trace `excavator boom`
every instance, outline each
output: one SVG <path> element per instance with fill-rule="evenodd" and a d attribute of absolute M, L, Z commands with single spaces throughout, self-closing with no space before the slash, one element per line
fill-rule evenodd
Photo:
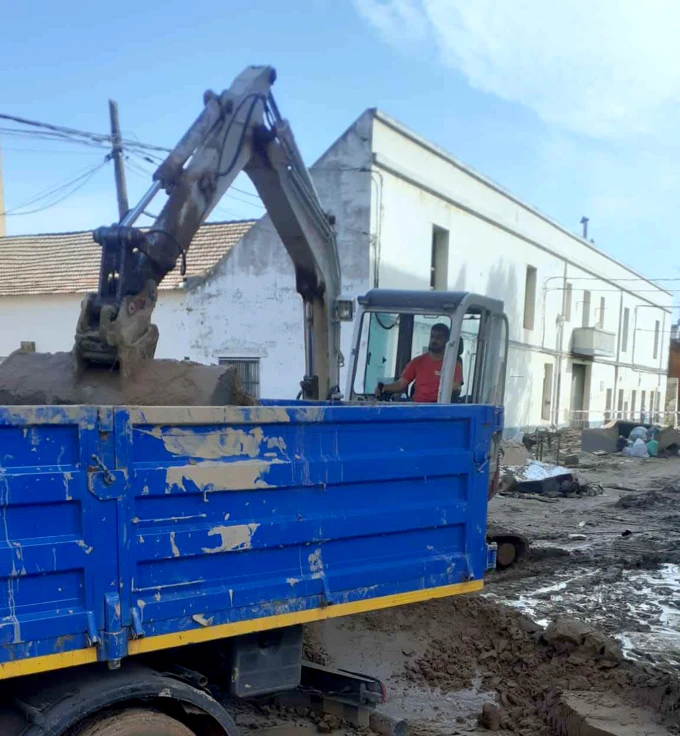
<path fill-rule="evenodd" d="M 293 261 L 297 289 L 304 303 L 306 372 L 302 385 L 306 398 L 324 398 L 337 393 L 340 358 L 337 303 L 340 292 L 340 268 L 334 233 L 330 222 L 321 205 L 288 123 L 281 117 L 270 90 L 277 75 L 272 67 L 248 67 L 223 94 L 205 93 L 203 111 L 155 173 L 153 184 L 138 204 L 118 224 L 96 230 L 93 237 L 102 247 L 99 290 L 84 301 L 76 332 L 75 353 L 81 365 L 90 362 L 120 365 L 124 373 L 133 371 L 137 361 L 154 357 L 158 333 L 151 321 L 158 285 L 179 260 L 185 261 L 195 234 L 241 171 L 250 177 L 264 204 L 273 225 Z M 141 230 L 133 225 L 161 189 L 168 193 L 167 201 L 152 226 Z"/>

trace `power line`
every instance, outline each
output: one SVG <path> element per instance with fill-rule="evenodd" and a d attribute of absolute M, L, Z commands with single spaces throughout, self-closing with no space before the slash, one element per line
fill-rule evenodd
<path fill-rule="evenodd" d="M 97 164 L 95 164 L 79 171 L 67 179 L 55 185 L 52 185 L 40 191 L 28 200 L 8 211 L 8 212 L 12 212 L 18 209 L 21 209 L 37 201 L 62 190 L 67 187 L 75 181 L 79 180 L 82 176 L 87 175 Z"/>
<path fill-rule="evenodd" d="M 260 208 L 261 209 L 265 209 L 264 205 L 257 202 L 253 202 L 237 197 L 229 192 L 230 190 L 235 188 L 231 187 L 225 192 L 225 196 L 229 197 L 229 198 L 247 205 Z"/>
<path fill-rule="evenodd" d="M 10 146 L 2 145 L 1 148 L 2 152 L 8 151 L 12 151 L 26 153 L 46 154 L 50 155 L 54 154 L 74 156 L 73 155 L 91 156 L 96 152 L 91 150 L 83 151 L 65 150 L 45 148 L 34 148 L 19 146 Z M 100 150 L 100 148 L 96 146 L 96 151 Z"/>
<path fill-rule="evenodd" d="M 1 119 L 27 126 L 45 129 L 62 135 L 77 136 L 94 140 L 100 143 L 106 142 L 110 142 L 112 136 L 93 133 L 88 131 L 84 131 L 72 128 L 36 121 L 21 117 L 4 114 L 0 114 Z"/>
<path fill-rule="evenodd" d="M 0 214 L 7 216 L 20 216 L 38 213 L 55 206 L 64 201 L 87 184 L 94 175 L 107 164 L 111 157 L 106 156 L 104 160 L 59 185 L 43 191 L 22 204 L 15 207 Z M 42 200 L 48 200 L 49 204 L 29 210 L 18 212 L 17 211 L 36 203 Z"/>
<path fill-rule="evenodd" d="M 0 119 L 37 129 L 38 130 L 25 130 L 13 128 L 0 127 L 0 133 L 11 136 L 31 138 L 37 140 L 84 145 L 100 149 L 113 142 L 111 134 L 104 134 L 67 127 L 7 114 L 0 114 Z M 130 153 L 155 166 L 162 162 L 162 158 L 154 154 L 154 152 L 170 153 L 172 149 L 127 138 L 122 140 L 123 147 Z M 229 191 L 228 196 L 241 203 L 264 208 L 260 203 L 259 196 L 241 188 L 232 186 Z M 236 192 L 259 202 L 258 203 L 246 201 L 234 196 L 231 192 Z"/>
<path fill-rule="evenodd" d="M 100 150 L 108 148 L 106 146 L 89 140 L 68 137 L 50 133 L 46 131 L 44 132 L 28 130 L 21 130 L 10 128 L 4 128 L 0 127 L 0 134 L 11 137 L 28 139 L 34 141 L 46 141 L 54 143 L 67 144 L 75 144 Z"/>
<path fill-rule="evenodd" d="M 246 204 L 258 206 L 264 209 L 259 196 L 248 191 L 232 185 L 227 191 L 226 195 L 231 197 L 237 201 L 240 201 Z M 147 155 L 142 154 L 134 150 L 128 150 L 129 153 L 152 165 L 157 166 L 164 160 L 157 156 L 151 158 Z M 257 201 L 257 203 L 252 203 L 238 198 L 230 194 L 232 191 L 249 197 Z M 148 176 L 153 176 L 150 172 Z M 128 157 L 127 162 L 131 161 Z"/>
<path fill-rule="evenodd" d="M 4 120 L 39 130 L 24 130 L 13 128 L 0 128 L 0 132 L 10 135 L 26 136 L 49 139 L 67 140 L 88 145 L 96 145 L 100 147 L 105 144 L 111 144 L 114 138 L 109 134 L 104 134 L 67 127 L 0 113 L 0 120 Z M 122 144 L 130 148 L 137 148 L 150 151 L 157 151 L 169 153 L 172 149 L 129 139 L 123 139 Z"/>

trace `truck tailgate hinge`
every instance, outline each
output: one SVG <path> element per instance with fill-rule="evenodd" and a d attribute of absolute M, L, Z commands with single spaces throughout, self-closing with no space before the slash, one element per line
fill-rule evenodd
<path fill-rule="evenodd" d="M 120 596 L 116 593 L 106 593 L 105 598 L 105 628 L 102 633 L 99 654 L 99 660 L 108 662 L 110 668 L 117 668 L 120 664 L 120 660 L 127 655 L 129 631 L 127 627 L 122 627 Z"/>

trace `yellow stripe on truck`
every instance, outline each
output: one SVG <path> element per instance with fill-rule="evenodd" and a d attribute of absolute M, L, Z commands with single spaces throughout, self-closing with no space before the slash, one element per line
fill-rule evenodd
<path fill-rule="evenodd" d="M 248 620 L 138 639 L 129 641 L 128 654 L 138 654 L 257 632 L 372 611 L 461 594 L 479 591 L 483 588 L 483 579 L 441 587 L 398 594 L 284 614 Z"/>
<path fill-rule="evenodd" d="M 28 675 L 92 663 L 96 662 L 98 658 L 96 647 L 83 649 L 10 661 L 0 664 L 0 679 L 7 679 L 19 676 Z"/>
<path fill-rule="evenodd" d="M 317 621 L 378 610 L 466 593 L 476 592 L 483 588 L 483 579 L 463 583 L 369 599 L 325 607 L 207 627 L 174 633 L 130 640 L 128 644 L 128 654 L 133 655 L 162 650 L 202 642 L 226 638 Z M 72 651 L 15 660 L 0 664 L 0 680 L 93 663 L 98 659 L 96 646 Z"/>

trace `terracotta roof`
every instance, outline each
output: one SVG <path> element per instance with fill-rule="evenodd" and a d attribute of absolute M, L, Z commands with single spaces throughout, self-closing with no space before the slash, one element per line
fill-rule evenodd
<path fill-rule="evenodd" d="M 82 293 L 96 291 L 98 285 L 100 248 L 93 240 L 91 231 L 66 233 L 0 237 L 0 296 Z M 254 221 L 208 223 L 202 226 L 194 238 L 187 256 L 186 278 L 203 275 L 228 253 L 253 225 Z M 159 289 L 171 289 L 180 287 L 182 278 L 178 267 L 167 275 L 160 285 Z"/>

